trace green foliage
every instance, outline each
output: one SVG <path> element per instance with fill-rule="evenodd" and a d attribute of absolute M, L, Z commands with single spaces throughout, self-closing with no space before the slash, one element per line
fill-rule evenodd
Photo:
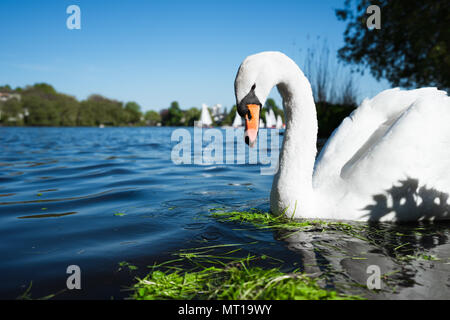
<path fill-rule="evenodd" d="M 12 91 L 11 87 L 8 85 L 3 85 L 5 86 L 0 86 L 0 92 L 4 92 L 8 93 Z"/>
<path fill-rule="evenodd" d="M 289 219 L 282 215 L 276 216 L 271 214 L 267 212 L 261 212 L 261 211 L 253 209 L 249 211 L 233 211 L 229 212 L 213 211 L 212 210 L 211 215 L 217 218 L 221 221 L 235 222 L 244 223 L 249 223 L 259 228 L 274 228 L 295 229 L 306 227 L 309 227 L 315 221 L 297 221 Z"/>
<path fill-rule="evenodd" d="M 44 83 L 36 83 L 31 89 L 31 91 L 37 92 L 41 94 L 42 95 L 48 95 L 46 96 L 56 95 L 57 93 L 55 89 L 51 85 Z"/>
<path fill-rule="evenodd" d="M 234 119 L 236 115 L 237 109 L 236 105 L 233 105 L 230 111 L 230 112 L 227 113 L 222 122 L 222 125 L 231 126 L 233 123 Z"/>
<path fill-rule="evenodd" d="M 154 271 L 135 285 L 132 298 L 142 300 L 154 300 L 173 299 L 177 300 L 198 299 L 231 300 L 329 300 L 358 299 L 358 297 L 341 295 L 335 291 L 321 289 L 315 280 L 301 273 L 297 272 L 286 274 L 276 268 L 266 269 L 259 267 L 250 267 L 244 263 L 219 268 L 211 267 L 195 272 L 170 272 L 166 273 L 158 270 Z"/>
<path fill-rule="evenodd" d="M 195 248 L 188 251 L 184 249 L 174 255 L 179 257 L 151 267 L 152 271 L 148 275 L 141 279 L 131 288 L 133 292 L 131 298 L 141 300 L 161 300 L 166 299 L 185 300 L 189 299 L 240 300 L 286 300 L 293 299 L 324 300 L 347 299 L 361 299 L 360 297 L 344 295 L 332 290 L 325 290 L 318 285 L 317 280 L 309 277 L 296 269 L 289 273 L 282 272 L 279 267 L 273 267 L 274 263 L 283 263 L 282 261 L 265 255 L 260 256 L 248 255 L 242 258 L 233 256 L 242 249 L 239 248 L 219 254 L 213 252 L 231 247 L 241 246 L 234 244 L 224 244 L 220 245 Z M 254 263 L 263 263 L 267 265 L 267 259 L 273 264 L 271 268 L 264 268 Z"/>
<path fill-rule="evenodd" d="M 174 101 L 169 108 L 166 113 L 161 114 L 162 125 L 167 126 L 180 126 L 184 124 L 185 120 L 182 110 L 181 110 L 177 101 Z"/>
<path fill-rule="evenodd" d="M 60 126 L 77 126 L 77 121 L 79 110 L 79 105 L 77 101 L 68 99 L 63 101 L 59 103 L 60 115 Z"/>
<path fill-rule="evenodd" d="M 140 122 L 142 117 L 141 108 L 136 102 L 128 102 L 125 106 L 125 110 L 127 121 L 128 123 L 135 124 Z"/>
<path fill-rule="evenodd" d="M 26 125 L 37 126 L 55 126 L 59 125 L 60 121 L 60 116 L 57 109 L 57 105 L 55 101 L 43 98 L 39 95 L 34 92 L 31 94 L 25 95 L 22 99 L 22 108 L 29 110 L 29 115 L 26 120 Z"/>
<path fill-rule="evenodd" d="M 305 219 L 290 219 L 282 215 L 275 216 L 275 215 L 255 209 L 251 209 L 248 211 L 237 211 L 225 212 L 218 210 L 212 210 L 211 215 L 222 222 L 243 223 L 250 224 L 259 229 L 266 229 L 290 231 L 294 232 L 305 231 L 312 229 L 333 230 L 337 230 L 341 232 L 346 233 L 361 239 L 363 238 L 359 233 L 358 227 L 342 222 Z"/>
<path fill-rule="evenodd" d="M 185 124 L 185 125 L 189 126 L 193 126 L 195 121 L 196 121 L 200 120 L 201 112 L 202 111 L 194 107 L 192 107 L 184 112 Z"/>
<path fill-rule="evenodd" d="M 92 95 L 87 99 L 80 102 L 72 96 L 59 93 L 50 85 L 43 83 L 39 83 L 32 86 L 28 86 L 24 88 L 17 88 L 13 90 L 8 85 L 0 87 L 0 92 L 15 93 L 19 93 L 21 97 L 20 101 L 14 98 L 0 104 L 0 110 L 1 114 L 0 121 L 2 125 L 56 126 L 97 126 L 101 124 L 114 126 L 133 125 L 140 125 L 142 116 L 141 109 L 137 103 L 133 102 L 129 102 L 124 106 L 122 102 L 117 101 L 106 98 L 99 95 Z"/>
<path fill-rule="evenodd" d="M 333 104 L 325 102 L 316 102 L 317 113 L 317 117 L 319 120 L 318 136 L 322 138 L 328 138 L 331 134 L 341 123 L 356 107 L 355 105 L 351 105 Z"/>
<path fill-rule="evenodd" d="M 411 0 L 407 1 L 371 0 L 355 0 L 355 5 L 352 5 L 353 0 L 345 0 L 345 8 L 336 10 L 336 14 L 339 19 L 349 23 L 344 34 L 345 46 L 339 50 L 339 57 L 349 63 L 359 64 L 364 69 L 367 65 L 376 79 L 385 78 L 396 86 L 410 87 L 417 86 L 437 86 L 443 89 L 450 89 L 450 2 L 446 0 Z M 366 10 L 369 5 L 378 5 L 381 10 L 381 29 L 369 30 L 366 25 L 367 17 Z"/>
<path fill-rule="evenodd" d="M 154 126 L 161 122 L 161 118 L 160 114 L 155 111 L 151 110 L 147 112 L 146 111 L 145 118 L 147 125 Z"/>
<path fill-rule="evenodd" d="M 143 279 L 141 279 L 135 287 L 135 292 L 133 296 L 134 299 L 143 300 L 181 299 L 190 299 L 195 296 L 197 292 L 201 291 L 204 280 L 204 274 L 189 273 L 181 274 L 175 272 L 167 274 L 161 271 L 155 271 Z"/>
<path fill-rule="evenodd" d="M 19 115 L 23 113 L 22 104 L 16 99 L 11 99 L 3 103 L 0 103 L 0 113 L 1 111 L 0 123 L 2 123 L 8 125 L 23 125 L 23 119 Z"/>
<path fill-rule="evenodd" d="M 267 113 L 270 107 L 273 111 L 276 117 L 278 117 L 278 115 L 280 115 L 283 121 L 284 124 L 285 122 L 285 117 L 283 109 L 278 107 L 276 104 L 275 100 L 271 98 L 268 98 L 266 101 L 265 105 L 261 112 L 261 116 L 264 120 L 265 119 L 266 111 Z"/>
<path fill-rule="evenodd" d="M 128 262 L 124 261 L 123 261 L 119 263 L 119 267 L 117 271 L 127 270 L 130 271 L 134 271 L 138 269 L 138 267 L 133 265 Z"/>
<path fill-rule="evenodd" d="M 79 125 L 84 126 L 97 126 L 101 124 L 115 126 L 126 124 L 129 121 L 127 112 L 125 111 L 121 102 L 108 99 L 103 97 L 99 95 L 92 95 L 86 100 L 81 102 L 80 110 L 78 118 Z"/>
<path fill-rule="evenodd" d="M 273 108 L 277 108 L 277 106 L 274 99 L 270 98 L 267 99 L 265 104 L 266 108 L 272 107 Z"/>
<path fill-rule="evenodd" d="M 195 121 L 200 120 L 201 112 L 198 108 L 192 107 L 186 110 L 182 110 L 178 102 L 173 101 L 168 109 L 163 110 L 159 113 L 153 110 L 146 112 L 144 117 L 141 111 L 141 107 L 135 102 L 127 102 L 124 106 L 122 102 L 110 99 L 97 94 L 91 95 L 85 100 L 79 101 L 74 97 L 59 93 L 50 85 L 42 83 L 12 90 L 8 85 L 0 87 L 0 92 L 15 93 L 20 93 L 21 100 L 13 98 L 0 103 L 0 124 L 18 126 L 24 125 L 33 126 L 97 126 L 101 125 L 112 126 L 145 125 L 156 126 L 159 122 L 164 126 L 193 126 Z M 319 136 L 327 137 L 353 109 L 353 106 L 324 103 L 317 103 L 319 126 Z M 283 109 L 278 107 L 273 99 L 269 98 L 261 112 L 261 116 L 264 120 L 267 108 L 271 107 L 276 115 L 280 115 L 285 122 Z M 222 121 L 221 125 L 232 125 L 236 113 L 236 106 L 234 105 Z"/>

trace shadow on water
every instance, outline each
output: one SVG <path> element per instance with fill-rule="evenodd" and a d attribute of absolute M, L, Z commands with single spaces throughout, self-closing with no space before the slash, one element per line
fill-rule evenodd
<path fill-rule="evenodd" d="M 365 216 L 371 221 L 379 221 L 389 215 L 394 215 L 398 221 L 404 221 L 412 218 L 417 221 L 426 220 L 431 220 L 448 219 L 450 212 L 449 194 L 432 188 L 428 188 L 424 186 L 419 187 L 419 181 L 416 179 L 409 178 L 399 182 L 399 186 L 394 186 L 385 192 L 388 194 L 379 194 L 372 197 L 375 203 L 367 206 L 362 210 L 369 211 Z M 389 199 L 392 204 L 389 204 Z"/>
<path fill-rule="evenodd" d="M 369 223 L 348 223 L 349 228 L 335 230 L 331 229 L 314 228 L 308 231 L 294 232 L 279 232 L 275 234 L 276 238 L 285 241 L 288 249 L 298 254 L 301 258 L 304 271 L 314 275 L 323 277 L 326 286 L 334 288 L 340 288 L 343 292 L 360 295 L 373 299 L 448 299 L 450 295 L 450 265 L 449 222 L 396 224 L 376 222 Z M 372 265 L 379 266 L 381 274 L 381 290 L 368 290 L 367 281 L 370 275 L 367 268 Z"/>

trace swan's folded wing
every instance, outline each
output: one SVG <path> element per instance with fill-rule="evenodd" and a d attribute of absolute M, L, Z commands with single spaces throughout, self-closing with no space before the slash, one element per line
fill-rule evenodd
<path fill-rule="evenodd" d="M 386 190 L 403 181 L 412 179 L 418 182 L 418 186 L 425 186 L 449 194 L 450 186 L 450 98 L 441 94 L 419 98 L 391 124 L 369 145 L 363 147 L 343 166 L 340 176 L 351 189 L 352 193 L 364 195 L 373 195 Z"/>
<path fill-rule="evenodd" d="M 333 133 L 322 150 L 317 159 L 314 175 L 314 183 L 316 187 L 326 185 L 330 179 L 338 179 L 344 166 L 350 161 L 355 161 L 374 145 L 414 102 L 420 98 L 429 97 L 446 96 L 445 92 L 439 91 L 435 88 L 425 88 L 407 91 L 396 88 L 383 91 L 372 99 L 366 99 L 362 103 L 349 117 L 345 118 L 341 124 Z"/>

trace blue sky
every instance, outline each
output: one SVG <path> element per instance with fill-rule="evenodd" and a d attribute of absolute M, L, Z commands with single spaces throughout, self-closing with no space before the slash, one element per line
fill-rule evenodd
<path fill-rule="evenodd" d="M 202 1 L 86 0 L 82 1 L 48 0 L 1 0 L 0 8 L 0 84 L 9 84 L 14 87 L 41 82 L 51 83 L 57 90 L 83 99 L 94 93 L 123 101 L 137 101 L 145 111 L 151 109 L 158 110 L 168 107 L 171 101 L 177 100 L 183 108 L 218 103 L 230 107 L 234 102 L 233 83 L 239 64 L 248 55 L 267 50 L 277 50 L 285 53 L 302 65 L 302 52 L 322 39 L 326 39 L 331 48 L 335 50 L 342 46 L 345 24 L 336 19 L 334 9 L 342 7 L 343 0 L 280 0 L 276 1 L 250 0 Z M 357 76 L 360 98 L 371 96 L 389 87 L 386 81 L 376 82 L 367 72 L 365 76 Z M 66 26 L 66 8 L 73 3 L 81 8 L 81 30 L 69 30 Z M 280 101 L 279 95 L 274 90 L 272 96 Z"/>

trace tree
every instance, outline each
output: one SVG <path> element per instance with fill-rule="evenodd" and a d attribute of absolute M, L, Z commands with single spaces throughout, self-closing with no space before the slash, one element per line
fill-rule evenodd
<path fill-rule="evenodd" d="M 62 94 L 58 94 L 57 98 L 56 103 L 60 117 L 60 123 L 57 125 L 64 126 L 77 126 L 77 120 L 79 109 L 79 102 L 73 97 L 66 95 Z"/>
<path fill-rule="evenodd" d="M 146 111 L 145 118 L 147 125 L 154 126 L 161 122 L 161 118 L 160 114 L 155 111 L 151 110 L 147 112 Z"/>
<path fill-rule="evenodd" d="M 262 109 L 260 117 L 266 119 L 266 111 L 267 113 L 270 107 L 273 111 L 276 117 L 278 117 L 278 115 L 280 115 L 283 121 L 283 123 L 285 122 L 285 118 L 283 109 L 279 108 L 276 104 L 275 100 L 271 98 L 269 98 L 266 100 L 265 107 Z"/>
<path fill-rule="evenodd" d="M 236 115 L 237 109 L 236 105 L 233 105 L 230 111 L 231 112 L 226 113 L 226 115 L 222 123 L 224 125 L 232 126 L 234 119 Z"/>
<path fill-rule="evenodd" d="M 184 112 L 185 124 L 185 125 L 190 126 L 194 126 L 194 122 L 199 120 L 201 115 L 201 111 L 198 109 L 194 107 L 192 107 Z"/>
<path fill-rule="evenodd" d="M 446 0 L 355 0 L 355 6 L 352 5 L 352 0 L 345 0 L 345 8 L 336 10 L 336 14 L 339 19 L 348 22 L 344 35 L 345 45 L 339 51 L 339 57 L 346 62 L 359 65 L 358 71 L 362 71 L 365 67 L 369 67 L 371 72 L 377 79 L 385 78 L 395 86 L 409 87 L 418 86 L 437 86 L 443 89 L 450 89 L 450 2 Z M 367 18 L 371 15 L 366 13 L 366 9 L 371 5 L 378 5 L 381 10 L 381 29 L 370 30 L 366 25 Z"/>
<path fill-rule="evenodd" d="M 94 94 L 82 101 L 78 101 L 75 97 L 57 92 L 51 85 L 44 83 L 38 83 L 24 88 L 17 87 L 13 89 L 8 85 L 0 85 L 0 91 L 18 95 L 14 96 L 6 101 L 0 101 L 0 124 L 5 125 L 54 126 L 94 126 L 105 125 L 112 126 L 139 125 L 156 125 L 160 123 L 167 126 L 180 126 L 184 125 L 193 126 L 195 121 L 200 118 L 201 111 L 194 107 L 187 110 L 182 110 L 176 101 L 172 102 L 170 108 L 163 110 L 159 113 L 155 111 L 148 111 L 143 118 L 140 106 L 135 102 L 129 102 L 125 104 L 119 101 L 106 98 L 98 94 Z"/>
<path fill-rule="evenodd" d="M 97 126 L 101 124 L 116 126 L 128 124 L 128 117 L 122 102 L 105 98 L 100 95 L 91 95 L 88 99 L 81 102 L 78 117 L 78 125 L 85 126 Z"/>
<path fill-rule="evenodd" d="M 23 118 L 24 116 L 21 102 L 16 99 L 12 98 L 14 99 L 10 99 L 3 103 L 0 103 L 0 114 L 1 112 L 0 122 L 2 122 L 8 125 L 23 125 Z"/>
<path fill-rule="evenodd" d="M 341 123 L 357 106 L 353 104 L 340 104 L 325 102 L 317 102 L 316 105 L 317 114 L 318 122 L 318 136 L 321 138 L 328 138 L 332 133 Z"/>
<path fill-rule="evenodd" d="M 167 111 L 166 113 L 161 112 L 162 120 L 162 124 L 165 126 L 179 126 L 183 124 L 184 124 L 182 120 L 183 118 L 183 113 L 181 110 L 177 101 L 173 101 L 175 102 L 172 102 L 170 107 Z"/>
<path fill-rule="evenodd" d="M 142 115 L 141 111 L 141 107 L 135 102 L 128 102 L 125 106 L 125 110 L 128 116 L 127 122 L 130 123 L 136 124 L 136 123 L 140 122 L 141 117 Z"/>
<path fill-rule="evenodd" d="M 8 93 L 12 91 L 11 87 L 9 86 L 11 85 L 3 85 L 5 86 L 0 86 L 0 92 L 4 92 Z"/>
<path fill-rule="evenodd" d="M 27 125 L 36 126 L 58 126 L 60 123 L 60 115 L 57 108 L 57 105 L 54 101 L 43 98 L 39 95 L 31 94 L 23 97 L 23 108 L 29 110 L 29 115 L 27 119 Z"/>

